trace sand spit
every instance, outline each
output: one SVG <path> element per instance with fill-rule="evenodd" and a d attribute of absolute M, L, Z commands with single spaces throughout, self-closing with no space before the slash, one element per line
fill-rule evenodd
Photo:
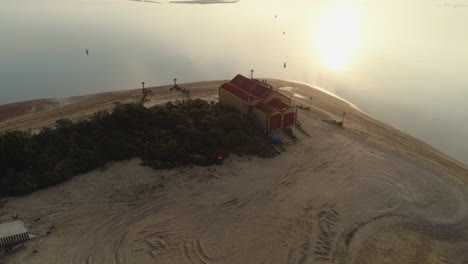
<path fill-rule="evenodd" d="M 0 222 L 8 221 L 16 211 L 33 233 L 38 234 L 55 226 L 50 234 L 29 241 L 26 249 L 10 256 L 15 260 L 1 260 L 6 263 L 71 263 L 167 263 L 207 264 L 216 263 L 357 263 L 445 263 L 468 264 L 468 168 L 424 143 L 366 115 L 345 102 L 305 85 L 278 80 L 268 80 L 277 88 L 287 86 L 302 97 L 294 97 L 297 103 L 307 104 L 310 96 L 314 97 L 312 110 L 298 112 L 302 128 L 308 135 L 298 130 L 299 141 L 288 143 L 285 153 L 272 159 L 232 156 L 222 166 L 190 167 L 157 171 L 141 166 L 137 159 L 111 164 L 107 167 L 74 178 L 66 183 L 22 197 L 2 199 L 0 203 Z M 94 111 L 111 107 L 115 101 L 128 102 L 138 100 L 141 90 L 132 90 L 81 97 L 73 103 L 33 113 L 17 114 L 0 122 L 0 129 L 36 129 L 44 125 L 52 125 L 57 118 L 82 118 Z M 181 85 L 191 89 L 191 97 L 217 101 L 217 87 L 221 81 Z M 185 95 L 164 86 L 152 88 L 153 94 L 147 105 L 184 99 Z M 323 123 L 321 119 L 340 119 L 342 112 L 348 112 L 344 128 Z M 32 220 L 41 216 L 40 222 Z"/>

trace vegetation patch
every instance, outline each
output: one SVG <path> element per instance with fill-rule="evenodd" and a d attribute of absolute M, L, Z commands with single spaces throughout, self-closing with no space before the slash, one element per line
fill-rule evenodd
<path fill-rule="evenodd" d="M 178 103 L 174 107 L 158 106 L 147 108 L 138 104 L 117 104 L 112 112 L 102 111 L 94 114 L 92 118 L 75 122 L 65 119 L 57 120 L 55 129 L 45 128 L 37 134 L 20 131 L 9 131 L 0 133 L 0 196 L 21 195 L 60 183 L 74 176 L 100 167 L 111 161 L 118 161 L 140 157 L 145 165 L 158 169 L 169 168 L 188 164 L 209 165 L 216 163 L 218 155 L 225 157 L 232 153 L 243 155 L 258 155 L 264 157 L 273 156 L 275 152 L 273 146 L 251 124 L 232 108 L 215 103 L 211 104 L 205 101 L 197 99 Z"/>

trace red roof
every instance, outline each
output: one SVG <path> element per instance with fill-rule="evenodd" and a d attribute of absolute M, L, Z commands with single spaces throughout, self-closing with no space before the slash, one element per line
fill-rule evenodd
<path fill-rule="evenodd" d="M 245 91 L 230 83 L 224 83 L 221 87 L 232 94 L 238 97 L 247 102 L 252 100 L 257 99 L 255 96 Z"/>
<path fill-rule="evenodd" d="M 267 86 L 238 74 L 234 79 L 230 81 L 230 83 L 251 94 L 259 98 L 265 99 L 268 95 L 269 95 L 274 91 L 269 87 Z"/>
<path fill-rule="evenodd" d="M 244 80 L 246 79 L 248 79 L 243 76 L 239 74 L 231 80 L 230 83 L 235 85 L 239 87 L 240 87 Z"/>
<path fill-rule="evenodd" d="M 256 99 L 260 100 L 255 106 L 255 108 L 265 113 L 270 114 L 276 111 L 283 112 L 291 108 L 291 106 L 281 101 L 281 99 L 276 98 L 272 99 L 269 103 L 265 103 L 263 100 L 272 93 L 275 91 L 272 88 L 255 81 L 247 78 L 239 74 L 233 79 L 229 82 L 222 85 L 221 84 L 221 88 L 236 96 L 246 102 L 249 103 Z"/>
<path fill-rule="evenodd" d="M 265 113 L 270 114 L 276 111 L 276 109 L 270 105 L 267 104 L 262 102 L 261 100 L 260 102 L 255 105 L 255 109 L 256 108 L 261 111 Z"/>
<path fill-rule="evenodd" d="M 283 103 L 280 99 L 276 98 L 274 98 L 267 104 L 269 105 L 277 110 L 282 112 L 288 110 L 290 107 L 290 105 Z"/>

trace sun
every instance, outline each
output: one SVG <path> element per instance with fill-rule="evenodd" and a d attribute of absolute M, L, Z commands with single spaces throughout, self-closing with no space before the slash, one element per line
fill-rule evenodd
<path fill-rule="evenodd" d="M 321 60 L 324 65 L 332 69 L 348 69 L 348 64 L 356 51 L 360 40 L 360 24 L 358 12 L 353 8 L 347 5 L 343 5 L 325 11 L 318 19 L 315 40 L 317 51 Z"/>

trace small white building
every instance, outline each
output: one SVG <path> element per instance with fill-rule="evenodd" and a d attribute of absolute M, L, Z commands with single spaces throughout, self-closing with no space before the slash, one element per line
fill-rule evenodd
<path fill-rule="evenodd" d="M 30 239 L 30 236 L 27 229 L 25 227 L 23 221 L 15 221 L 7 223 L 0 224 L 0 249 L 6 250 L 12 247 Z"/>

